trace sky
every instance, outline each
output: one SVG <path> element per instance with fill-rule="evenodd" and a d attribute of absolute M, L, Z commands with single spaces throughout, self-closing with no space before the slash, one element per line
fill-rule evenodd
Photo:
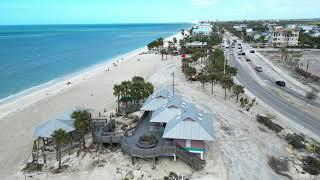
<path fill-rule="evenodd" d="M 318 10 L 320 6 L 320 0 L 0 0 L 0 25 L 33 24 L 88 24 L 111 23 L 153 23 L 176 22 L 193 22 L 201 20 L 248 20 L 271 19 L 284 19 L 307 18 L 319 18 L 320 14 Z"/>

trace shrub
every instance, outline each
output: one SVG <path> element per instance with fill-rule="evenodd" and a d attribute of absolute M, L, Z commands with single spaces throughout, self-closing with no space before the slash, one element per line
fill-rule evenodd
<path fill-rule="evenodd" d="M 288 165 L 288 161 L 286 160 L 277 159 L 276 157 L 272 156 L 270 156 L 268 161 L 268 165 L 277 173 L 278 173 L 282 172 L 287 171 L 289 170 Z"/>
<path fill-rule="evenodd" d="M 22 170 L 29 173 L 39 171 L 41 171 L 43 166 L 42 164 L 38 164 L 34 162 L 29 162 L 31 163 L 27 163 L 26 165 Z"/>
<path fill-rule="evenodd" d="M 304 137 L 295 133 L 293 134 L 288 134 L 286 137 L 286 139 L 290 145 L 291 145 L 296 149 L 305 149 L 306 147 L 304 143 L 303 145 L 304 139 L 305 141 Z"/>
<path fill-rule="evenodd" d="M 275 158 L 274 156 L 270 156 L 268 161 L 268 165 L 274 170 L 274 172 L 280 175 L 288 177 L 290 179 L 292 179 L 291 176 L 288 175 L 284 173 L 284 172 L 289 170 L 288 163 L 288 161 L 287 160 L 283 160 Z"/>
<path fill-rule="evenodd" d="M 314 157 L 308 156 L 306 157 L 304 157 L 304 158 L 302 162 L 303 162 L 303 166 L 302 167 L 304 170 L 305 171 L 309 173 L 309 174 L 316 175 L 320 174 L 320 160 Z"/>
<path fill-rule="evenodd" d="M 261 116 L 262 115 L 257 115 L 257 121 L 262 124 L 263 124 L 271 130 L 276 132 L 278 133 L 282 131 L 284 129 L 279 125 L 277 124 L 272 121 L 271 121 L 269 117 Z"/>

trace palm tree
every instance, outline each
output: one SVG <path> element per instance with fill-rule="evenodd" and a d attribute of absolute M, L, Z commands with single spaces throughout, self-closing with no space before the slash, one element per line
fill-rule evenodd
<path fill-rule="evenodd" d="M 177 44 L 177 38 L 174 37 L 173 40 L 174 44 Z"/>
<path fill-rule="evenodd" d="M 239 96 L 242 94 L 244 94 L 245 90 L 244 92 L 244 87 L 240 85 L 234 85 L 232 88 L 233 92 L 236 96 L 236 102 L 238 103 Z"/>
<path fill-rule="evenodd" d="M 181 29 L 181 33 L 184 37 L 185 31 L 184 29 Z"/>
<path fill-rule="evenodd" d="M 61 146 L 66 143 L 68 142 L 69 138 L 69 134 L 64 130 L 60 128 L 60 129 L 54 131 L 52 135 L 50 136 L 52 136 L 54 141 L 56 145 L 57 151 L 57 155 L 59 162 L 59 168 L 61 168 Z"/>
<path fill-rule="evenodd" d="M 160 53 L 162 57 L 162 61 L 163 60 L 163 56 L 166 54 L 167 54 L 167 53 L 166 49 L 162 49 L 161 48 Z"/>
<path fill-rule="evenodd" d="M 128 105 L 128 103 L 130 96 L 129 98 L 130 91 L 132 84 L 132 82 L 130 81 L 122 81 L 121 86 L 123 90 L 122 93 L 122 102 L 125 102 L 125 106 L 127 109 Z"/>
<path fill-rule="evenodd" d="M 202 85 L 203 88 L 205 85 L 208 81 L 208 76 L 204 74 L 201 74 L 201 76 L 200 74 L 198 78 Z"/>
<path fill-rule="evenodd" d="M 157 39 L 157 41 L 158 49 L 164 45 L 164 39 L 161 37 Z"/>
<path fill-rule="evenodd" d="M 113 88 L 114 92 L 113 95 L 117 97 L 118 106 L 118 110 L 117 110 L 119 113 L 120 109 L 120 102 L 121 94 L 123 89 L 121 85 L 119 85 L 115 84 Z"/>
<path fill-rule="evenodd" d="M 213 88 L 216 83 L 221 79 L 221 75 L 220 74 L 216 72 L 213 72 L 209 74 L 209 78 L 211 82 L 211 92 L 213 95 Z"/>
<path fill-rule="evenodd" d="M 72 119 L 74 119 L 74 123 L 73 124 L 75 128 L 79 131 L 80 131 L 81 135 L 82 145 L 83 143 L 83 149 L 85 149 L 85 131 L 88 129 L 91 117 L 89 112 L 85 110 L 77 110 L 79 111 L 74 111 L 71 116 Z M 81 142 L 80 143 L 81 145 Z"/>
<path fill-rule="evenodd" d="M 227 91 L 226 93 L 227 89 L 230 90 L 234 84 L 233 79 L 229 76 L 224 76 L 221 80 L 220 82 L 222 87 L 225 91 L 225 99 L 226 101 Z"/>

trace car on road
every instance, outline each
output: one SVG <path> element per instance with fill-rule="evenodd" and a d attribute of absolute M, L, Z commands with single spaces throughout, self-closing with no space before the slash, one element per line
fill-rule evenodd
<path fill-rule="evenodd" d="M 233 52 L 231 52 L 228 54 L 233 55 Z"/>
<path fill-rule="evenodd" d="M 257 72 L 262 72 L 262 67 L 258 66 L 256 66 L 255 69 Z"/>
<path fill-rule="evenodd" d="M 252 61 L 247 57 L 244 59 L 248 62 Z"/>
<path fill-rule="evenodd" d="M 238 55 L 245 55 L 245 52 L 240 51 L 239 50 Z"/>
<path fill-rule="evenodd" d="M 283 81 L 276 81 L 276 84 L 279 86 L 285 87 L 286 85 L 287 84 Z"/>
<path fill-rule="evenodd" d="M 255 53 L 255 51 L 254 50 L 250 50 L 250 53 Z"/>

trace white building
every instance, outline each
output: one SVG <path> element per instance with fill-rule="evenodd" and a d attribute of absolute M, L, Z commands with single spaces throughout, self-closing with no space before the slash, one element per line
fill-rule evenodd
<path fill-rule="evenodd" d="M 269 41 L 270 45 L 274 46 L 275 47 L 281 47 L 294 46 L 298 46 L 299 32 L 300 31 L 296 29 L 292 29 L 276 28 L 271 33 L 271 35 Z"/>
<path fill-rule="evenodd" d="M 199 48 L 203 48 L 207 46 L 207 42 L 193 41 L 195 42 L 187 43 L 186 42 L 186 47 L 191 48 L 196 48 L 194 49 Z"/>
<path fill-rule="evenodd" d="M 205 35 L 210 35 L 212 32 L 212 28 L 213 28 L 211 24 L 206 23 L 202 23 L 198 25 L 193 28 L 192 35 L 202 34 Z"/>

